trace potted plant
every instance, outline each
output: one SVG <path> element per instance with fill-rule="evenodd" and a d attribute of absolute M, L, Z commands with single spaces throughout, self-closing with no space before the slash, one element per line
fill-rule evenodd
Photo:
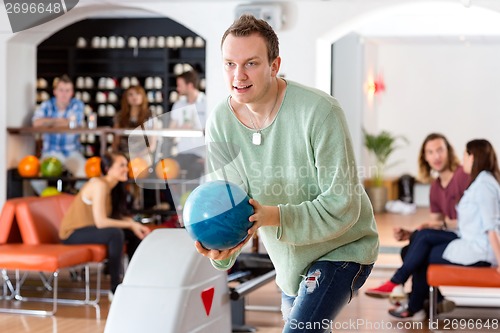
<path fill-rule="evenodd" d="M 387 188 L 383 187 L 384 172 L 390 165 L 387 164 L 389 158 L 395 149 L 399 148 L 398 143 L 400 141 L 409 142 L 404 136 L 396 136 L 386 131 L 382 131 L 378 134 L 374 135 L 367 132 L 363 129 L 365 147 L 375 158 L 376 162 L 372 185 L 366 189 L 373 206 L 374 212 L 383 212 L 385 209 L 385 205 L 387 201 Z"/>

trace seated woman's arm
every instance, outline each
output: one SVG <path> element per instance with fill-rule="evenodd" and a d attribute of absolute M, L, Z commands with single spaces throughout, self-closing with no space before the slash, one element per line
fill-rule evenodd
<path fill-rule="evenodd" d="M 452 219 L 448 217 L 441 213 L 431 213 L 430 216 L 429 221 L 426 222 L 422 224 L 419 228 L 420 229 L 428 228 L 437 229 L 442 229 L 446 230 L 449 229 L 453 230 L 457 229 L 457 221 L 456 219 Z"/>
<path fill-rule="evenodd" d="M 114 228 L 129 229 L 133 231 L 136 236 L 142 239 L 150 232 L 150 229 L 140 223 L 135 221 L 131 217 L 126 217 L 119 220 L 108 217 L 106 213 L 106 208 L 105 206 L 107 193 L 106 192 L 107 187 L 103 180 L 95 180 L 85 189 L 85 196 L 91 200 L 92 204 L 92 211 L 95 223 L 97 228 Z"/>
<path fill-rule="evenodd" d="M 496 230 L 491 230 L 489 231 L 488 232 L 488 237 L 493 250 L 498 264 L 497 268 L 497 272 L 500 273 L 500 237 L 497 232 Z"/>

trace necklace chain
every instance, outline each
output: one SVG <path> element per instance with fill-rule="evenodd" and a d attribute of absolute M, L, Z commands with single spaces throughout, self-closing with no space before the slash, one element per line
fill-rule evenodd
<path fill-rule="evenodd" d="M 260 133 L 265 125 L 266 122 L 269 118 L 273 111 L 276 106 L 278 100 L 280 88 L 279 86 L 279 82 L 277 80 L 277 92 L 275 100 L 273 106 L 266 117 L 262 123 L 262 127 L 258 129 L 253 120 L 253 118 L 248 108 L 245 108 L 247 112 L 252 125 L 252 126 L 256 132 Z"/>

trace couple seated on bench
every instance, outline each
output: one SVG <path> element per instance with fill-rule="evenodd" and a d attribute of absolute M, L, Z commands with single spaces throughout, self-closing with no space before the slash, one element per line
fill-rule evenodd
<path fill-rule="evenodd" d="M 390 280 L 379 287 L 367 290 L 366 295 L 376 297 L 385 297 L 390 296 L 395 299 L 407 297 L 402 286 L 412 276 L 412 289 L 407 303 L 398 305 L 389 310 L 389 314 L 400 319 L 424 320 L 426 316 L 425 303 L 429 294 L 429 286 L 427 280 L 427 272 L 429 264 L 446 264 L 479 267 L 497 265 L 500 260 L 500 235 L 496 234 L 500 227 L 500 173 L 495 152 L 489 141 L 481 139 L 468 141 L 463 159 L 463 168 L 448 162 L 451 159 L 442 159 L 448 155 L 454 162 L 454 152 L 443 135 L 431 134 L 423 143 L 420 159 L 421 164 L 439 172 L 439 177 L 431 185 L 431 212 L 439 212 L 441 228 L 435 225 L 428 225 L 412 233 L 402 229 L 395 229 L 395 237 L 400 240 L 410 240 L 409 245 L 402 250 L 403 263 Z M 438 293 L 438 301 L 441 301 L 441 311 L 450 311 L 453 307 Z M 455 223 L 458 225 L 456 231 L 446 230 Z M 448 214 L 456 205 L 456 215 Z M 463 172 L 470 176 L 470 180 L 463 176 Z M 444 211 L 438 208 L 445 207 Z"/>

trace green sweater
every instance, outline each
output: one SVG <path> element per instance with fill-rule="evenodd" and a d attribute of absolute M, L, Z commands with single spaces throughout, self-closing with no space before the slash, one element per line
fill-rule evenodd
<path fill-rule="evenodd" d="M 286 94 L 277 115 L 272 123 L 262 130 L 262 144 L 257 146 L 252 143 L 252 135 L 255 131 L 242 124 L 233 113 L 227 100 L 218 105 L 207 122 L 207 134 L 209 179 L 226 179 L 240 185 L 252 197 L 264 205 L 277 205 L 280 210 L 280 227 L 260 227 L 259 234 L 276 269 L 276 282 L 286 295 L 296 295 L 302 278 L 312 263 L 319 260 L 356 262 L 363 264 L 371 264 L 376 260 L 379 246 L 378 235 L 371 205 L 364 189 L 359 181 L 350 135 L 342 109 L 334 98 L 318 90 L 287 81 Z M 212 261 L 214 267 L 224 270 L 234 265 L 235 257 L 224 261 Z"/>

